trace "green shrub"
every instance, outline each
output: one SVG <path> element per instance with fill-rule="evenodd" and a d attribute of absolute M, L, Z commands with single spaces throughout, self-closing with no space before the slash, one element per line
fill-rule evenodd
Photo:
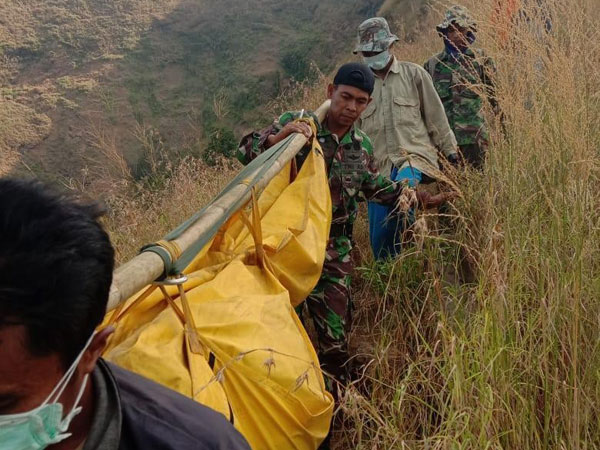
<path fill-rule="evenodd" d="M 210 166 L 214 166 L 219 158 L 220 157 L 230 158 L 234 156 L 238 144 L 232 129 L 222 126 L 216 126 L 211 131 L 208 145 L 202 155 L 203 160 Z"/>

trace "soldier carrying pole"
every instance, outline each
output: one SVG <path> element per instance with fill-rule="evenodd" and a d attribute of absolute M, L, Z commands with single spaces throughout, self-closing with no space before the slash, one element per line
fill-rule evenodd
<path fill-rule="evenodd" d="M 308 138 L 317 139 L 322 149 L 326 164 L 333 211 L 330 233 L 322 275 L 316 287 L 306 300 L 306 306 L 312 317 L 318 336 L 318 353 L 323 371 L 343 386 L 350 380 L 353 372 L 349 355 L 347 338 L 351 325 L 351 299 L 350 290 L 353 262 L 350 253 L 353 246 L 352 231 L 358 210 L 358 201 L 367 200 L 391 206 L 395 205 L 403 191 L 403 185 L 392 181 L 378 172 L 374 162 L 372 143 L 368 136 L 355 126 L 355 122 L 371 101 L 374 83 L 374 78 L 370 69 L 363 64 L 351 63 L 342 66 L 327 89 L 327 95 L 331 102 L 329 112 L 323 121 L 315 120 L 317 135 L 312 137 L 312 128 L 305 122 L 296 120 L 300 118 L 300 112 L 286 112 L 269 127 L 249 134 L 242 139 L 237 159 L 246 164 L 262 152 L 294 133 L 302 133 Z M 439 204 L 447 198 L 442 194 L 434 196 L 427 193 L 421 193 L 416 197 L 421 205 Z M 308 143 L 295 157 L 299 168 L 312 148 Z M 328 388 L 336 398 L 337 389 L 333 389 L 332 379 L 328 379 Z M 315 118 L 309 111 L 308 116 Z"/>

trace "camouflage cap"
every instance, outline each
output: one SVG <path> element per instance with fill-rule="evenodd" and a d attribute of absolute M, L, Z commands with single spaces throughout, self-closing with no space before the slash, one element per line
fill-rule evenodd
<path fill-rule="evenodd" d="M 448 29 L 450 25 L 455 24 L 463 28 L 469 29 L 475 32 L 477 24 L 469 12 L 464 6 L 456 5 L 451 7 L 446 11 L 444 21 L 438 25 L 436 28 L 438 32 L 442 32 Z"/>
<path fill-rule="evenodd" d="M 387 50 L 392 43 L 399 40 L 397 36 L 391 33 L 389 26 L 385 18 L 379 17 L 375 17 L 366 20 L 358 26 L 358 43 L 353 52 L 353 53 L 366 52 L 381 52 Z"/>

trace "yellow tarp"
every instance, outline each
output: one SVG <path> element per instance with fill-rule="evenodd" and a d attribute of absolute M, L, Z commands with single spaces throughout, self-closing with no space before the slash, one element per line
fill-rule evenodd
<path fill-rule="evenodd" d="M 258 200 L 265 263 L 261 263 L 250 228 L 257 232 L 256 220 L 252 225 L 252 214 L 234 216 L 186 269 L 189 279 L 184 288 L 201 344 L 199 353 L 192 352 L 180 318 L 158 290 L 122 315 L 104 356 L 110 361 L 152 379 L 224 414 L 246 438 L 254 449 L 315 449 L 327 434 L 333 409 L 333 400 L 325 389 L 316 354 L 292 307 L 305 299 L 317 282 L 322 268 L 331 217 L 331 200 L 322 156 L 313 150 L 294 181 L 290 183 L 291 169 L 290 165 L 271 181 Z M 176 287 L 170 286 L 167 292 L 176 299 L 175 304 L 182 308 Z"/>

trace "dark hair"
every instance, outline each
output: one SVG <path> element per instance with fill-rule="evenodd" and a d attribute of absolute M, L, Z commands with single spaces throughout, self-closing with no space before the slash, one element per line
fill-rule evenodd
<path fill-rule="evenodd" d="M 114 267 L 114 252 L 107 234 L 97 220 L 101 214 L 101 209 L 96 205 L 79 203 L 62 195 L 38 182 L 12 179 L 0 179 L 0 325 L 23 325 L 27 333 L 27 347 L 33 356 L 45 356 L 57 352 L 66 366 L 72 363 L 104 316 Z"/>

